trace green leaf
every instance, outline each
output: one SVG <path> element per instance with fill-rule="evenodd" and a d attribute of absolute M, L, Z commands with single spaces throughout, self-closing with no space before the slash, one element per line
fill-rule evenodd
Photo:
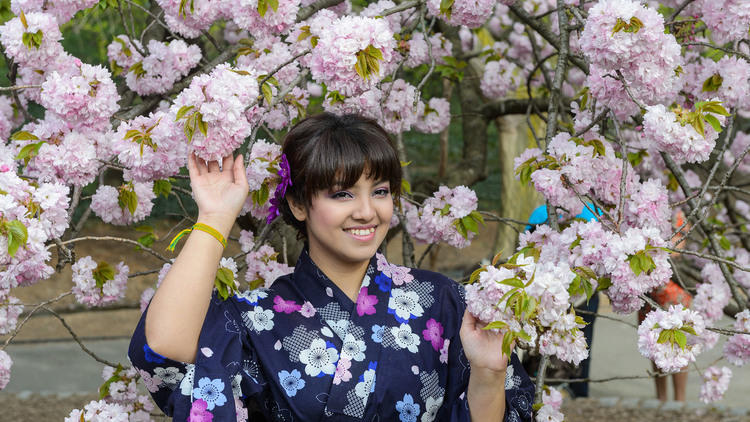
<path fill-rule="evenodd" d="M 202 114 L 198 112 L 196 112 L 196 123 L 197 127 L 201 133 L 205 136 L 207 136 L 207 126 L 205 122 L 204 122 L 202 118 Z"/>
<path fill-rule="evenodd" d="M 681 331 L 674 331 L 673 337 L 677 344 L 679 345 L 682 350 L 684 350 L 687 345 L 687 337 L 685 333 Z"/>
<path fill-rule="evenodd" d="M 669 329 L 669 330 L 666 329 L 661 331 L 657 341 L 657 343 L 661 344 L 666 343 L 673 343 L 674 341 L 674 330 Z"/>
<path fill-rule="evenodd" d="M 43 141 L 26 145 L 21 149 L 16 157 L 17 160 L 23 159 L 26 166 L 29 162 L 33 158 L 38 155 L 38 152 L 41 146 L 46 143 Z"/>
<path fill-rule="evenodd" d="M 234 276 L 233 272 L 229 268 L 220 267 L 217 271 L 215 282 L 215 286 L 223 300 L 226 300 L 235 289 Z"/>
<path fill-rule="evenodd" d="M 132 216 L 134 214 L 138 204 L 138 199 L 136 193 L 129 186 L 120 189 L 118 196 L 118 204 L 122 210 L 127 209 Z"/>
<path fill-rule="evenodd" d="M 175 122 L 183 118 L 187 112 L 188 112 L 194 108 L 193 104 L 188 106 L 182 106 L 178 111 L 175 118 Z"/>
<path fill-rule="evenodd" d="M 402 179 L 401 187 L 401 191 L 408 194 L 411 194 L 412 192 L 410 183 L 405 179 Z"/>
<path fill-rule="evenodd" d="M 28 23 L 25 15 L 22 9 L 21 11 L 20 9 L 19 18 L 25 30 L 26 29 L 28 28 Z"/>
<path fill-rule="evenodd" d="M 257 10 L 260 16 L 264 17 L 269 5 L 267 0 L 258 0 L 258 5 Z"/>
<path fill-rule="evenodd" d="M 484 327 L 481 329 L 486 330 L 497 329 L 502 330 L 506 328 L 507 328 L 508 324 L 502 321 L 494 321 L 489 323 Z"/>
<path fill-rule="evenodd" d="M 261 87 L 261 91 L 264 99 L 267 105 L 270 106 L 272 103 L 273 96 L 273 92 L 270 84 L 268 83 L 264 83 Z"/>
<path fill-rule="evenodd" d="M 708 122 L 715 131 L 720 133 L 722 130 L 721 125 L 718 119 L 714 116 L 710 114 L 707 114 L 703 116 L 703 117 L 706 122 Z"/>
<path fill-rule="evenodd" d="M 698 335 L 695 331 L 695 330 L 696 329 L 689 325 L 684 325 L 679 329 L 689 334 L 696 336 Z"/>
<path fill-rule="evenodd" d="M 105 381 L 99 388 L 99 399 L 103 399 L 109 396 L 109 386 L 113 383 L 121 380 L 123 378 L 119 375 L 124 369 L 120 363 L 118 365 L 114 372 L 112 376 Z"/>
<path fill-rule="evenodd" d="M 156 236 L 152 233 L 147 233 L 138 238 L 137 241 L 140 244 L 146 247 L 151 247 L 156 240 L 157 240 Z"/>
<path fill-rule="evenodd" d="M 13 134 L 10 138 L 11 141 L 19 141 L 36 140 L 40 140 L 37 136 L 30 132 L 26 131 L 18 131 Z"/>
<path fill-rule="evenodd" d="M 446 16 L 446 18 L 450 19 L 452 11 L 452 7 L 455 1 L 456 0 L 441 0 L 440 5 L 440 13 Z"/>
<path fill-rule="evenodd" d="M 518 278 L 514 277 L 515 278 L 510 278 L 500 281 L 499 284 L 502 284 L 518 288 L 523 288 L 524 286 L 524 282 Z"/>
<path fill-rule="evenodd" d="M 594 292 L 593 286 L 588 279 L 583 279 L 582 282 L 583 289 L 585 293 L 587 301 L 587 304 L 591 297 L 593 296 Z"/>
<path fill-rule="evenodd" d="M 719 73 L 715 73 L 715 74 L 711 76 L 705 80 L 702 86 L 702 92 L 713 92 L 718 90 L 722 86 L 723 82 L 723 77 Z"/>
<path fill-rule="evenodd" d="M 114 268 L 104 260 L 97 265 L 96 269 L 94 269 L 93 274 L 96 284 L 99 289 L 103 288 L 103 287 L 106 282 L 114 279 L 115 273 Z"/>
<path fill-rule="evenodd" d="M 722 234 L 719 240 L 719 244 L 723 250 L 730 250 L 732 245 L 731 246 L 731 242 L 723 235 Z"/>
<path fill-rule="evenodd" d="M 511 331 L 506 331 L 503 337 L 502 345 L 502 349 L 503 353 L 506 357 L 511 355 L 511 346 L 515 337 Z"/>
<path fill-rule="evenodd" d="M 485 225 L 485 221 L 484 221 L 483 217 L 479 211 L 475 210 L 468 215 L 471 217 L 477 222 L 483 224 L 481 225 Z"/>
<path fill-rule="evenodd" d="M 598 280 L 598 284 L 597 289 L 598 291 L 602 291 L 607 289 L 612 286 L 612 282 L 610 278 L 606 277 L 603 277 Z"/>
<path fill-rule="evenodd" d="M 453 225 L 461 236 L 468 239 L 468 234 L 466 226 L 464 225 L 462 220 L 458 219 L 457 219 L 453 221 Z"/>
<path fill-rule="evenodd" d="M 153 190 L 154 194 L 158 196 L 161 195 L 167 198 L 171 192 L 172 186 L 171 181 L 164 179 L 154 181 L 154 185 Z"/>
<path fill-rule="evenodd" d="M 481 273 L 485 271 L 485 269 L 484 267 L 480 267 L 472 272 L 472 273 L 469 280 L 469 284 L 471 284 L 475 283 L 481 274 Z"/>
<path fill-rule="evenodd" d="M 16 220 L 12 220 L 5 223 L 4 227 L 0 227 L 0 230 L 5 229 L 8 239 L 7 243 L 8 253 L 12 258 L 21 246 L 25 245 L 28 239 L 28 231 L 21 221 Z"/>
<path fill-rule="evenodd" d="M 466 227 L 467 232 L 479 233 L 479 228 L 477 222 L 469 215 L 470 216 L 466 216 L 461 219 L 461 223 Z"/>

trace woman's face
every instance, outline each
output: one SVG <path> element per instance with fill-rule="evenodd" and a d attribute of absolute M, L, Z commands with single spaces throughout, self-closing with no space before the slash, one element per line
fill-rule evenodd
<path fill-rule="evenodd" d="M 393 213 L 393 201 L 388 181 L 377 181 L 366 177 L 366 171 L 354 185 L 346 189 L 334 186 L 329 191 L 321 190 L 313 197 L 311 206 L 306 209 L 292 207 L 295 217 L 306 222 L 307 235 L 311 257 L 321 269 L 332 268 L 350 267 L 369 261 L 386 236 Z"/>

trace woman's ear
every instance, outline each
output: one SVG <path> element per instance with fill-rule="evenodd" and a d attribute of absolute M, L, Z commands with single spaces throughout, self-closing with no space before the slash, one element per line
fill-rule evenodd
<path fill-rule="evenodd" d="M 300 205 L 300 204 L 288 197 L 287 196 L 287 201 L 290 209 L 295 218 L 299 221 L 306 221 L 307 212 L 306 208 Z"/>

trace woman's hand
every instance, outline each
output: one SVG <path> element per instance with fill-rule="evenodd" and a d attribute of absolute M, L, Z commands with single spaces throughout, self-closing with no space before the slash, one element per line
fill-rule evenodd
<path fill-rule="evenodd" d="M 465 310 L 460 331 L 460 337 L 464 348 L 464 352 L 471 365 L 472 371 L 479 370 L 486 370 L 500 372 L 504 373 L 508 364 L 508 357 L 503 354 L 502 349 L 502 333 L 496 333 L 490 330 L 483 330 L 484 324 L 478 320 L 469 312 Z"/>
<path fill-rule="evenodd" d="M 192 153 L 188 156 L 188 168 L 193 194 L 199 210 L 199 219 L 219 220 L 233 223 L 241 210 L 248 194 L 248 184 L 242 154 L 233 159 L 232 155 L 224 156 L 220 170 L 218 160 L 207 163 Z"/>

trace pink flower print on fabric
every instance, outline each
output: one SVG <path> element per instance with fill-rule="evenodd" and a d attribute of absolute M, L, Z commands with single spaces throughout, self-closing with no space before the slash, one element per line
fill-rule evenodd
<path fill-rule="evenodd" d="M 138 371 L 148 391 L 152 393 L 157 392 L 162 381 L 158 376 L 154 375 L 153 378 L 148 372 L 139 369 Z"/>
<path fill-rule="evenodd" d="M 378 298 L 374 295 L 368 295 L 368 287 L 363 287 L 360 291 L 357 300 L 357 313 L 359 316 L 368 315 L 373 315 L 376 311 L 374 305 L 378 303 Z"/>
<path fill-rule="evenodd" d="M 450 343 L 450 340 L 446 339 L 445 339 L 443 343 L 442 347 L 440 351 L 440 355 L 439 359 L 441 363 L 447 364 L 448 362 L 448 351 Z"/>
<path fill-rule="evenodd" d="M 414 280 L 414 276 L 410 274 L 410 269 L 408 268 L 392 264 L 387 261 L 384 255 L 376 253 L 378 270 L 393 280 L 394 285 L 401 285 L 405 283 L 408 283 Z"/>
<path fill-rule="evenodd" d="M 436 351 L 440 351 L 443 346 L 444 341 L 445 341 L 442 337 L 444 330 L 443 326 L 438 322 L 432 318 L 428 320 L 426 325 L 427 327 L 422 333 L 423 337 L 426 341 L 430 341 L 433 347 Z"/>
<path fill-rule="evenodd" d="M 208 404 L 205 400 L 201 399 L 193 401 L 188 419 L 188 422 L 213 422 L 213 415 L 207 410 Z"/>
<path fill-rule="evenodd" d="M 301 307 L 299 311 L 301 315 L 307 318 L 313 317 L 316 313 L 316 309 L 315 308 L 309 301 L 305 301 Z"/>
<path fill-rule="evenodd" d="M 303 307 L 297 304 L 293 301 L 285 301 L 282 297 L 277 295 L 274 299 L 274 305 L 273 307 L 274 311 L 289 314 L 299 311 Z"/>
<path fill-rule="evenodd" d="M 348 358 L 342 357 L 339 361 L 336 368 L 334 375 L 333 384 L 338 385 L 342 382 L 346 382 L 350 380 L 352 376 L 351 372 L 349 370 L 351 366 L 351 362 Z"/>

